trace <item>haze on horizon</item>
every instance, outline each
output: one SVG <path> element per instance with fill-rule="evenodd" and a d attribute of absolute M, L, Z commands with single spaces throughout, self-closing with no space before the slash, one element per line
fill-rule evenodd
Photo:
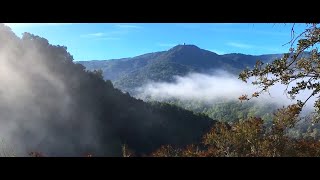
<path fill-rule="evenodd" d="M 24 32 L 29 32 L 48 39 L 50 44 L 59 45 L 64 45 L 68 47 L 68 51 L 73 55 L 75 61 L 90 60 L 101 60 L 114 59 L 138 56 L 147 53 L 167 50 L 179 44 L 193 44 L 203 49 L 209 50 L 218 54 L 239 53 L 254 55 L 283 53 L 288 51 L 289 46 L 285 44 L 291 39 L 291 29 L 293 24 L 275 23 L 75 23 L 6 23 L 19 37 Z M 295 33 L 302 32 L 306 25 L 297 23 L 295 26 Z"/>

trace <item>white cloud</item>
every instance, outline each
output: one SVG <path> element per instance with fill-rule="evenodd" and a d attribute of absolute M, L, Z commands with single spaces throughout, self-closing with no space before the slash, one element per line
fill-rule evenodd
<path fill-rule="evenodd" d="M 81 37 L 88 38 L 93 38 L 97 40 L 117 40 L 121 39 L 121 38 L 113 36 L 114 34 L 118 34 L 116 33 L 106 33 L 99 32 L 95 33 L 92 33 L 84 35 L 81 35 Z"/>
<path fill-rule="evenodd" d="M 95 40 L 117 40 L 125 38 L 123 37 L 129 34 L 130 33 L 138 31 L 136 30 L 142 28 L 142 26 L 135 25 L 129 24 L 113 24 L 110 29 L 107 30 L 102 32 L 89 32 L 88 34 L 84 34 L 80 35 L 80 37 L 85 38 L 91 38 Z"/>
<path fill-rule="evenodd" d="M 116 27 L 128 29 L 129 28 L 137 29 L 141 29 L 143 27 L 141 26 L 136 25 L 124 24 L 117 24 Z"/>
<path fill-rule="evenodd" d="M 127 29 L 116 29 L 118 30 L 114 30 L 103 32 L 87 33 L 89 34 L 80 35 L 80 37 L 85 38 L 92 38 L 102 40 L 117 40 L 121 39 L 121 38 L 131 32 Z"/>
<path fill-rule="evenodd" d="M 227 43 L 227 45 L 239 48 L 249 49 L 254 47 L 253 46 L 248 44 L 234 42 L 231 42 Z"/>
<path fill-rule="evenodd" d="M 235 76 L 223 71 L 216 71 L 216 72 L 209 74 L 192 73 L 188 75 L 183 77 L 179 76 L 175 77 L 175 81 L 170 83 L 166 82 L 150 82 L 143 86 L 137 89 L 138 94 L 137 97 L 141 99 L 145 99 L 146 97 L 150 97 L 159 101 L 165 101 L 174 98 L 187 101 L 192 100 L 203 101 L 210 104 L 221 98 L 229 100 L 237 100 L 241 95 L 248 94 L 249 96 L 253 93 L 259 90 L 258 87 L 254 86 L 250 83 L 245 83 L 240 80 Z M 259 98 L 252 99 L 254 102 L 265 103 L 265 102 L 274 103 L 281 106 L 295 103 L 297 101 L 289 99 L 284 93 L 285 86 L 281 84 L 277 84 L 269 90 L 271 96 L 267 93 L 262 94 Z M 304 101 L 310 95 L 310 91 L 305 91 L 301 92 L 297 97 Z M 307 103 L 307 109 L 313 109 L 312 104 L 314 102 L 314 98 Z"/>
<path fill-rule="evenodd" d="M 92 36 L 99 37 L 106 35 L 104 33 L 98 32 L 99 33 L 94 33 L 88 34 L 88 36 Z"/>
<path fill-rule="evenodd" d="M 120 37 L 124 35 L 125 33 L 126 35 L 126 32 L 118 31 L 110 31 L 112 32 L 101 33 L 103 32 L 92 33 L 81 35 L 80 36 L 80 37 L 85 38 L 91 38 L 97 40 L 118 40 L 122 39 Z"/>

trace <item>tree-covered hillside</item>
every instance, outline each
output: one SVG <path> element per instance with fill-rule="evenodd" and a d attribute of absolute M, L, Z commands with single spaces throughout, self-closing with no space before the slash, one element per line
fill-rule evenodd
<path fill-rule="evenodd" d="M 11 144 L 20 156 L 30 151 L 38 151 L 50 156 L 78 156 L 89 152 L 97 156 L 122 156 L 121 148 L 123 144 L 129 145 L 136 153 L 141 154 L 149 153 L 164 144 L 183 145 L 199 140 L 204 132 L 208 130 L 214 121 L 206 116 L 196 115 L 192 112 L 170 105 L 162 103 L 149 104 L 131 97 L 114 88 L 111 81 L 104 81 L 101 71 L 87 71 L 84 66 L 74 63 L 72 55 L 68 53 L 66 46 L 52 45 L 45 39 L 29 33 L 24 33 L 22 38 L 17 37 L 9 28 L 0 23 L 0 80 L 2 84 L 0 88 L 0 124 L 1 138 Z"/>
<path fill-rule="evenodd" d="M 251 117 L 260 117 L 267 122 L 271 121 L 272 116 L 275 111 L 282 106 L 267 102 L 263 104 L 255 102 L 240 102 L 236 100 L 230 101 L 232 100 L 217 100 L 216 102 L 208 104 L 208 103 L 201 101 L 190 101 L 172 100 L 167 102 L 170 104 L 175 105 L 194 112 L 204 114 L 208 116 L 213 119 L 224 122 L 229 122 L 238 121 L 244 120 Z"/>

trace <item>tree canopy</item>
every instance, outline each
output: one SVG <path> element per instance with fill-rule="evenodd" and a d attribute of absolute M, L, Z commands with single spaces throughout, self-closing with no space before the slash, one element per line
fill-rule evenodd
<path fill-rule="evenodd" d="M 240 73 L 239 78 L 246 83 L 253 76 L 255 79 L 252 84 L 260 87 L 260 91 L 254 93 L 250 96 L 244 95 L 239 98 L 241 100 L 248 100 L 255 97 L 257 97 L 262 93 L 267 91 L 278 82 L 287 86 L 285 91 L 289 96 L 289 98 L 296 100 L 295 105 L 297 109 L 295 112 L 299 114 L 306 103 L 311 97 L 316 96 L 316 101 L 313 103 L 318 115 L 320 112 L 320 100 L 319 96 L 320 90 L 320 62 L 318 48 L 320 40 L 320 31 L 319 24 L 313 23 L 307 25 L 306 29 L 302 33 L 296 34 L 294 30 L 294 24 L 291 33 L 291 39 L 288 43 L 290 46 L 289 52 L 284 54 L 283 57 L 276 59 L 270 63 L 264 63 L 258 59 L 253 69 L 246 69 Z M 309 96 L 305 99 L 301 99 L 298 95 L 305 90 L 309 90 L 310 92 Z"/>

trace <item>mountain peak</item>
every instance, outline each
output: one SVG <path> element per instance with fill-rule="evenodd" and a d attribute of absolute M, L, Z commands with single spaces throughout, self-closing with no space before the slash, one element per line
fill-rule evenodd
<path fill-rule="evenodd" d="M 202 49 L 195 45 L 189 44 L 188 45 L 184 44 L 185 45 L 179 45 L 175 46 L 167 51 L 168 53 L 169 54 L 181 56 L 195 56 L 212 55 L 217 55 L 216 53 L 203 49 Z"/>
<path fill-rule="evenodd" d="M 168 51 L 175 51 L 186 50 L 190 51 L 191 50 L 200 50 L 200 48 L 195 45 L 193 45 L 189 44 L 191 45 L 187 44 L 189 45 L 183 44 L 184 45 L 179 45 L 175 46 Z"/>

